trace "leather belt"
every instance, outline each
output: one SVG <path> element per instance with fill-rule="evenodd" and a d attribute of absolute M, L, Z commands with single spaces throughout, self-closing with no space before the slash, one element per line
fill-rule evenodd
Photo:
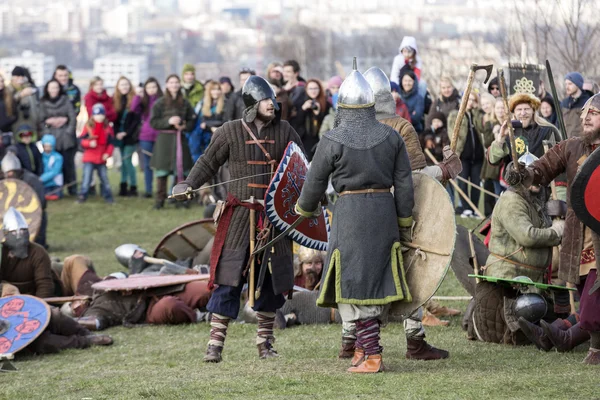
<path fill-rule="evenodd" d="M 341 196 L 353 194 L 359 194 L 380 193 L 391 193 L 391 188 L 383 189 L 374 189 L 372 188 L 370 189 L 354 190 L 344 191 L 339 194 L 339 196 Z"/>
<path fill-rule="evenodd" d="M 542 271 L 547 269 L 547 267 L 536 267 L 528 265 L 515 261 L 503 256 L 490 252 L 490 256 L 491 255 L 497 258 L 498 260 L 491 263 L 490 264 L 483 267 L 484 270 L 493 264 L 498 261 L 504 261 L 516 266 L 527 269 L 537 271 Z"/>

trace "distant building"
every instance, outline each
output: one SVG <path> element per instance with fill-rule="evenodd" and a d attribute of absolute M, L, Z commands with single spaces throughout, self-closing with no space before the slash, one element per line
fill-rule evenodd
<path fill-rule="evenodd" d="M 56 63 L 54 57 L 46 55 L 42 53 L 34 53 L 30 51 L 25 51 L 19 56 L 0 58 L 0 72 L 4 73 L 6 79 L 9 79 L 11 73 L 15 66 L 20 66 L 28 68 L 32 78 L 38 87 L 42 86 L 52 77 Z"/>
<path fill-rule="evenodd" d="M 125 54 L 117 53 L 113 53 L 94 60 L 94 75 L 99 76 L 104 80 L 105 87 L 114 87 L 120 76 L 125 76 L 130 79 L 133 85 L 137 86 L 140 82 L 144 82 L 148 77 L 148 61 L 146 56 Z"/>

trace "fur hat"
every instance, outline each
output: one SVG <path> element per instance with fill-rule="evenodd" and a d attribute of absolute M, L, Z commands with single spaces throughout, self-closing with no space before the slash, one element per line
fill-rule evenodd
<path fill-rule="evenodd" d="M 516 93 L 510 97 L 509 102 L 509 108 L 510 112 L 513 112 L 517 105 L 522 104 L 529 104 L 533 109 L 535 111 L 539 109 L 541 102 L 538 98 L 530 94 L 526 93 Z"/>

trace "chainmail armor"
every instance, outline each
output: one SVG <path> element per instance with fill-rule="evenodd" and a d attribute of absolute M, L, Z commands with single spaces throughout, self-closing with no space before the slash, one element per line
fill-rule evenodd
<path fill-rule="evenodd" d="M 396 116 L 396 104 L 392 95 L 389 91 L 388 93 L 380 93 L 375 96 L 375 110 L 377 114 L 384 114 L 387 116 L 383 118 L 377 118 L 380 119 L 388 118 Z"/>
<path fill-rule="evenodd" d="M 333 141 L 353 149 L 362 150 L 370 149 L 385 141 L 394 130 L 388 126 L 378 122 L 375 116 L 375 106 L 359 109 L 355 109 L 338 108 L 335 118 L 334 128 L 323 135 Z"/>

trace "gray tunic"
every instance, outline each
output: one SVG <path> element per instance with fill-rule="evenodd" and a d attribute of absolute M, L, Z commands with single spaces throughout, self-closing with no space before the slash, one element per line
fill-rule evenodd
<path fill-rule="evenodd" d="M 350 190 L 394 188 L 393 193 L 350 194 L 342 196 L 336 201 L 328 250 L 328 262 L 323 274 L 321 290 L 317 304 L 324 307 L 334 307 L 338 303 L 361 305 L 383 305 L 395 301 L 412 301 L 404 277 L 399 239 L 398 218 L 410 220 L 414 203 L 410 162 L 403 139 L 392 128 L 376 121 L 374 108 L 364 109 L 338 109 L 339 126 L 324 135 L 318 146 L 299 200 L 299 207 L 307 211 L 315 210 L 322 195 L 326 191 L 329 175 L 335 191 L 339 193 Z"/>

